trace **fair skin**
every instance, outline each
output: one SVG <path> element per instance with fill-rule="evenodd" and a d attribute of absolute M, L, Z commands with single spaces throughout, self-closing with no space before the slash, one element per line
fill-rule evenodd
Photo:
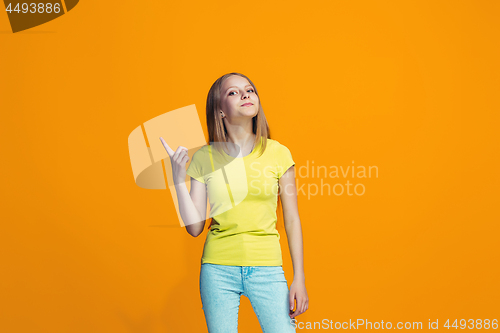
<path fill-rule="evenodd" d="M 253 88 L 245 78 L 233 75 L 226 80 L 223 85 L 221 91 L 221 101 L 220 99 L 221 109 L 218 114 L 222 118 L 227 130 L 228 141 L 240 146 L 244 157 L 251 152 L 256 135 L 252 133 L 252 118 L 257 115 L 259 108 L 259 99 Z M 235 155 L 231 150 L 229 155 Z"/>
<path fill-rule="evenodd" d="M 218 112 L 218 116 L 222 118 L 227 130 L 228 140 L 241 148 L 242 157 L 248 155 L 252 150 L 256 134 L 252 134 L 252 119 L 259 111 L 259 98 L 246 78 L 234 75 L 224 81 L 221 91 L 221 108 Z M 306 289 L 303 262 L 303 252 L 302 229 L 298 211 L 296 186 L 295 181 L 295 169 L 292 165 L 282 176 L 279 180 L 279 193 L 283 208 L 284 224 L 293 265 L 294 277 L 289 294 L 290 318 L 294 318 L 308 309 L 308 297 Z M 186 176 L 186 163 L 189 159 L 186 148 L 181 146 L 174 152 L 162 138 L 159 138 L 171 159 L 174 182 L 178 197 L 181 216 L 186 226 L 186 231 L 195 238 L 203 232 L 206 220 L 207 198 L 206 185 L 196 180 L 191 177 L 191 190 L 189 194 L 184 180 Z M 229 155 L 237 156 L 239 148 L 229 145 Z M 245 106 L 248 102 L 253 105 Z M 293 309 L 296 301 L 295 311 Z"/>

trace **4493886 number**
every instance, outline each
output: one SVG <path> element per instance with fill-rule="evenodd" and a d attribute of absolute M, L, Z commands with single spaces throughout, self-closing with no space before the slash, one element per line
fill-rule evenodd
<path fill-rule="evenodd" d="M 14 9 L 12 9 L 12 3 L 10 3 L 5 10 L 10 13 L 14 12 L 21 13 L 58 13 L 61 11 L 61 7 L 60 3 L 31 3 L 30 4 L 26 3 L 17 3 Z"/>
<path fill-rule="evenodd" d="M 452 328 L 459 329 L 457 328 L 464 329 L 498 329 L 498 319 L 489 320 L 491 319 L 475 319 L 477 320 L 471 319 L 460 319 L 459 322 L 457 318 L 450 326 L 450 320 L 449 318 L 443 326 L 449 329 Z"/>

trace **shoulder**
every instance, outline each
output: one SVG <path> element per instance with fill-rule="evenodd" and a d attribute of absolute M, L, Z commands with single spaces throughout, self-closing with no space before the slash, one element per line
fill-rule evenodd
<path fill-rule="evenodd" d="M 273 152 L 274 151 L 279 147 L 281 146 L 281 143 L 278 141 L 274 139 L 269 139 L 268 137 L 267 142 L 267 144 L 270 148 Z"/>
<path fill-rule="evenodd" d="M 271 139 L 267 139 L 270 144 L 271 149 L 276 153 L 280 153 L 289 152 L 289 150 L 287 146 L 277 140 Z"/>
<path fill-rule="evenodd" d="M 197 149 L 195 153 L 204 153 L 208 152 L 208 150 L 210 146 L 208 145 L 203 145 L 205 146 L 201 146 L 198 150 Z"/>
<path fill-rule="evenodd" d="M 205 146 L 202 146 L 193 153 L 193 160 L 197 160 L 202 161 L 206 158 L 209 146 L 207 145 L 203 145 Z"/>

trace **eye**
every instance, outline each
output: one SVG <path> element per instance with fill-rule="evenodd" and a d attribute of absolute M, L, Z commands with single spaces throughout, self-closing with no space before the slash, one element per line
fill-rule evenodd
<path fill-rule="evenodd" d="M 228 95 L 228 96 L 232 96 L 232 93 L 237 93 L 235 91 L 231 91 Z M 249 88 L 247 91 L 255 92 L 253 88 Z"/>

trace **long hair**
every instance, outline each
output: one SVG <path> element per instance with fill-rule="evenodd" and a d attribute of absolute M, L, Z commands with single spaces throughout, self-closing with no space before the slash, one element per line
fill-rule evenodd
<path fill-rule="evenodd" d="M 228 142 L 227 130 L 223 121 L 218 112 L 221 108 L 221 93 L 223 83 L 231 76 L 236 75 L 247 79 L 250 84 L 259 98 L 259 109 L 257 115 L 252 118 L 252 132 L 256 135 L 254 144 L 256 147 L 262 138 L 262 146 L 260 150 L 261 155 L 267 146 L 267 138 L 270 138 L 270 130 L 262 107 L 262 103 L 257 89 L 251 80 L 243 74 L 237 73 L 228 73 L 217 79 L 211 87 L 207 96 L 206 111 L 207 128 L 209 136 L 209 143 L 215 143 L 216 149 L 222 149 L 219 144 Z"/>
<path fill-rule="evenodd" d="M 223 84 L 230 76 L 236 75 L 247 79 L 250 84 L 259 98 L 259 109 L 257 115 L 252 118 L 252 130 L 255 135 L 254 145 L 256 146 L 260 143 L 259 157 L 265 150 L 267 146 L 267 139 L 271 139 L 270 131 L 267 120 L 263 111 L 262 102 L 257 89 L 252 81 L 246 76 L 240 73 L 232 72 L 219 77 L 212 85 L 208 93 L 206 105 L 206 113 L 207 129 L 209 137 L 209 144 L 214 142 L 216 150 L 220 151 L 222 149 L 219 143 L 224 143 L 228 142 L 228 136 L 226 127 L 219 113 L 221 102 L 221 92 Z M 278 210 L 280 209 L 281 205 L 280 197 L 278 195 Z M 209 229 L 213 223 L 214 224 L 212 217 L 207 229 Z"/>

